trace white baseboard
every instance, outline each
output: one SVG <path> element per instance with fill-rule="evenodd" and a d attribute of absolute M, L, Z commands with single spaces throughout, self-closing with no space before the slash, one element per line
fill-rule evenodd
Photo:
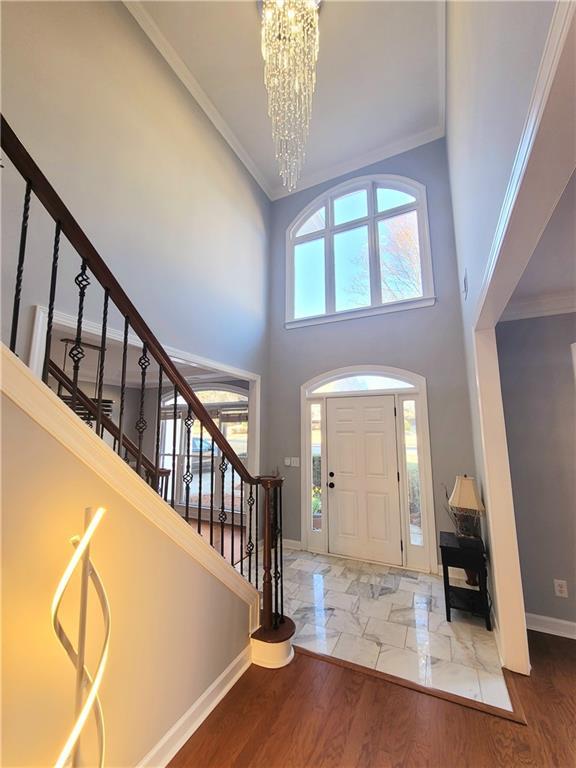
<path fill-rule="evenodd" d="M 526 613 L 526 620 L 527 628 L 536 631 L 568 638 L 572 639 L 576 639 L 576 622 L 545 616 L 530 613 Z"/>
<path fill-rule="evenodd" d="M 224 671 L 194 703 L 137 765 L 137 768 L 164 768 L 192 735 L 251 664 L 251 649 L 250 644 L 238 655 Z"/>
<path fill-rule="evenodd" d="M 291 539 L 283 538 L 283 546 L 292 549 L 299 550 L 303 549 L 301 540 L 295 540 Z"/>

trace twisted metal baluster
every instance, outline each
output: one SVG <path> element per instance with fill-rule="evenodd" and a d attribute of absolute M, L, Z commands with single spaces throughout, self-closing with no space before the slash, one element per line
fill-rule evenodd
<path fill-rule="evenodd" d="M 273 506 L 271 518 L 271 524 L 272 528 L 271 535 L 271 541 L 274 552 L 274 564 L 273 566 L 274 592 L 273 627 L 278 628 L 279 588 L 279 579 L 280 573 L 278 565 L 278 488 L 274 487 L 272 496 L 273 502 Z"/>
<path fill-rule="evenodd" d="M 252 560 L 254 548 L 253 535 L 253 509 L 255 502 L 253 485 L 249 484 L 249 495 L 247 500 L 248 508 L 248 540 L 246 548 L 246 553 L 248 557 L 248 579 L 251 584 L 252 580 Z"/>
<path fill-rule="evenodd" d="M 225 508 L 225 474 L 228 467 L 228 463 L 222 453 L 222 456 L 219 468 L 221 475 L 221 502 L 219 516 L 221 540 L 220 543 L 220 552 L 223 557 L 224 555 L 224 541 L 225 523 L 227 519 L 227 514 Z"/>
<path fill-rule="evenodd" d="M 26 245 L 29 216 L 31 191 L 31 183 L 28 179 L 26 186 L 22 219 L 18 261 L 17 266 L 15 289 L 10 342 L 10 350 L 15 353 L 17 337 L 21 296 Z"/>
<path fill-rule="evenodd" d="M 151 361 L 147 353 L 147 345 L 144 341 L 142 348 L 142 353 L 138 361 L 138 364 L 141 370 L 141 385 L 140 392 L 139 415 L 135 428 L 138 433 L 138 452 L 137 457 L 136 472 L 140 474 L 142 462 L 142 452 L 143 434 L 147 427 L 147 422 L 144 416 L 145 398 L 146 373 Z"/>
<path fill-rule="evenodd" d="M 125 316 L 123 340 L 122 362 L 120 396 L 119 417 L 119 428 L 118 443 L 117 447 L 119 456 L 122 456 L 123 439 L 124 435 L 123 429 L 124 423 L 125 399 L 127 362 L 127 356 L 129 325 L 129 317 Z"/>
<path fill-rule="evenodd" d="M 85 259 L 82 259 L 81 269 L 74 281 L 79 290 L 79 298 L 77 324 L 75 342 L 69 352 L 69 356 L 73 362 L 73 389 L 71 403 L 72 410 L 74 410 L 77 402 L 77 395 L 79 371 L 81 360 L 86 356 L 82 344 L 82 327 L 86 289 L 90 284 L 90 279 L 87 273 L 87 267 Z"/>
<path fill-rule="evenodd" d="M 54 310 L 59 254 L 61 229 L 61 225 L 58 220 L 56 223 L 53 252 L 48 309 L 46 337 L 44 361 L 43 367 L 42 380 L 47 384 L 49 373 L 49 367 L 51 348 Z"/>
<path fill-rule="evenodd" d="M 259 484 L 256 485 L 255 508 L 255 579 L 255 586 L 257 590 L 259 586 L 259 558 L 258 554 L 259 544 Z"/>
<path fill-rule="evenodd" d="M 193 475 L 191 472 L 191 459 L 190 454 L 191 432 L 194 421 L 192 417 L 192 410 L 190 405 L 188 405 L 188 409 L 187 416 L 184 423 L 186 428 L 186 470 L 183 479 L 186 487 L 185 494 L 185 518 L 188 523 L 189 519 L 189 509 L 190 489 L 190 485 L 193 479 Z"/>
<path fill-rule="evenodd" d="M 98 374 L 98 399 L 96 425 L 96 433 L 100 435 L 102 401 L 103 391 L 103 382 L 105 363 L 106 343 L 108 311 L 109 295 L 109 291 L 106 287 L 104 294 L 103 313 L 102 324 L 100 362 Z"/>

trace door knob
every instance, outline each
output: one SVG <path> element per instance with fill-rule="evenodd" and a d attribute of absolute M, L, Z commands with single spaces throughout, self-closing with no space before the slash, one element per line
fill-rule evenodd
<path fill-rule="evenodd" d="M 334 477 L 334 472 L 332 471 L 329 472 L 329 477 L 332 477 L 330 478 Z"/>
<path fill-rule="evenodd" d="M 333 482 L 329 482 L 328 485 L 329 488 L 333 488 L 335 487 L 335 483 Z"/>

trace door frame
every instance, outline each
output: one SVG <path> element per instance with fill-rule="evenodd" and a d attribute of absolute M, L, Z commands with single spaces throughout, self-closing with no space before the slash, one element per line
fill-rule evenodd
<path fill-rule="evenodd" d="M 424 572 L 437 573 L 438 565 L 436 539 L 436 528 L 433 489 L 426 378 L 411 371 L 388 366 L 370 364 L 368 365 L 343 367 L 320 374 L 301 385 L 301 547 L 309 551 L 326 554 L 328 550 L 329 511 L 326 506 L 323 516 L 323 526 L 321 531 L 313 531 L 310 500 L 312 495 L 312 458 L 310 408 L 311 403 L 319 403 L 321 407 L 321 436 L 322 448 L 321 477 L 322 489 L 326 487 L 326 471 L 325 450 L 327 433 L 326 428 L 326 398 L 391 395 L 395 397 L 398 464 L 400 475 L 400 504 L 403 541 L 403 567 Z M 421 481 L 421 498 L 424 540 L 423 548 L 410 545 L 408 526 L 407 478 L 404 457 L 404 435 L 401 403 L 407 399 L 415 399 L 419 464 Z M 410 389 L 404 388 L 337 393 L 318 393 L 314 391 L 319 387 L 342 377 L 365 374 L 377 374 L 399 379 L 411 385 Z"/>

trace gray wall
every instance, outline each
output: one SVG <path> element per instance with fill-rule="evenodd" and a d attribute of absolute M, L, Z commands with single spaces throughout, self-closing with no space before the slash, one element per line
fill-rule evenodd
<path fill-rule="evenodd" d="M 515 509 L 526 610 L 532 613 L 576 622 L 576 403 L 575 378 L 570 345 L 576 342 L 576 313 L 499 323 L 497 327 L 497 339 Z M 569 599 L 554 597 L 553 578 L 568 580 Z"/>
<path fill-rule="evenodd" d="M 466 377 L 449 186 L 444 141 L 440 140 L 279 200 L 272 205 L 272 224 L 269 389 L 266 413 L 268 444 L 263 454 L 268 460 L 268 471 L 279 467 L 286 476 L 284 533 L 289 538 L 300 539 L 300 470 L 283 467 L 283 457 L 300 455 L 300 385 L 314 376 L 334 368 L 359 364 L 382 364 L 410 370 L 427 377 L 433 475 L 437 528 L 452 528 L 443 508 L 443 484 L 451 486 L 457 473 L 472 472 L 474 468 Z M 301 210 L 318 194 L 347 179 L 372 173 L 387 173 L 403 175 L 417 180 L 427 186 L 433 268 L 437 300 L 436 306 L 288 330 L 284 329 L 285 239 L 286 229 Z"/>
<path fill-rule="evenodd" d="M 553 2 L 520 2 L 452 2 L 447 4 L 447 144 L 460 286 L 467 272 L 468 284 L 467 298 L 462 292 L 462 309 L 469 381 L 476 466 L 480 481 L 484 478 L 474 362 L 473 332 L 483 280 L 497 223 L 528 109 L 554 6 Z"/>
<path fill-rule="evenodd" d="M 2 3 L 2 111 L 20 139 L 52 183 L 162 343 L 256 372 L 262 371 L 265 360 L 269 201 L 145 35 L 121 2 Z M 34 202 L 32 210 L 23 307 L 20 353 L 27 360 L 31 304 L 47 304 L 53 225 Z M 2 336 L 6 339 L 10 314 L 24 185 L 8 161 L 2 173 L 3 211 L 3 287 Z M 77 292 L 72 282 L 80 261 L 63 242 L 57 308 L 70 313 L 77 311 Z M 86 318 L 100 319 L 102 294 L 97 286 L 88 288 Z M 117 329 L 123 327 L 117 314 L 111 313 L 109 325 Z"/>

